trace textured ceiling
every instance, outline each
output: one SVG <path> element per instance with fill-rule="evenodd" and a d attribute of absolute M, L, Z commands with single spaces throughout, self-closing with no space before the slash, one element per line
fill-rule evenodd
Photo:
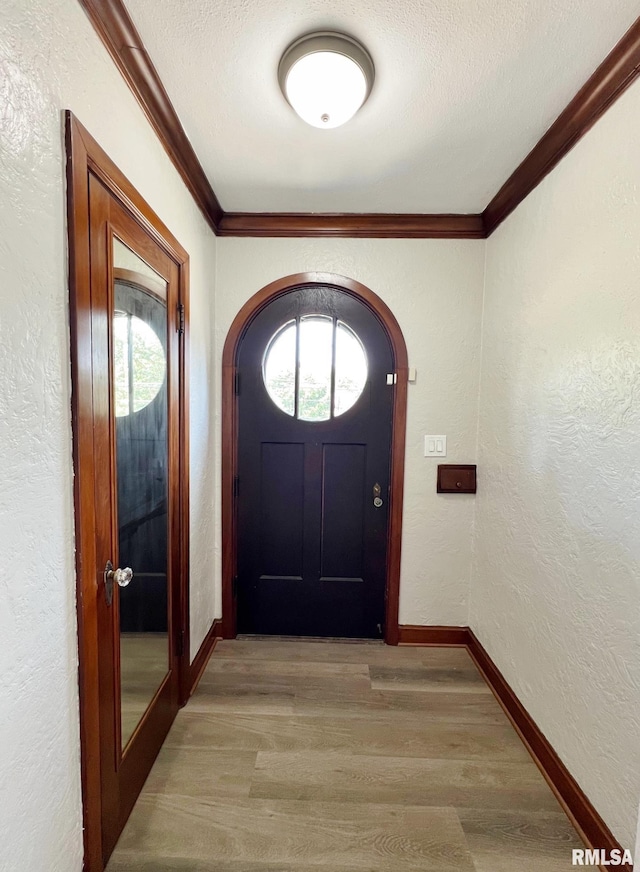
<path fill-rule="evenodd" d="M 321 0 L 124 0 L 224 210 L 230 211 L 359 212 L 480 212 L 638 15 L 638 0 L 456 0 Z M 370 99 L 352 121 L 337 129 L 319 130 L 302 123 L 285 101 L 276 82 L 279 56 L 296 37 L 317 29 L 341 30 L 363 41 L 374 59 L 377 77 Z"/>

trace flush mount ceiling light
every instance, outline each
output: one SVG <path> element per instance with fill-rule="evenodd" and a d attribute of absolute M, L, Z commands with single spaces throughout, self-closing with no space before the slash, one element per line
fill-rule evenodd
<path fill-rule="evenodd" d="M 372 59 L 364 47 L 349 36 L 332 32 L 317 32 L 298 39 L 286 50 L 279 64 L 278 75 L 281 88 L 286 99 L 301 118 L 311 125 L 321 128 L 334 128 L 343 124 L 353 117 L 369 96 L 374 81 L 374 67 Z"/>

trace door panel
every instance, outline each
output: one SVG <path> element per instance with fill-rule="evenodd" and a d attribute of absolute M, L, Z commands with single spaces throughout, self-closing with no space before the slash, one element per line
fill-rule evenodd
<path fill-rule="evenodd" d="M 321 581 L 338 580 L 363 581 L 363 550 L 365 531 L 365 506 L 363 498 L 366 482 L 366 460 L 367 446 L 362 444 L 328 444 L 323 446 L 321 561 Z"/>
<path fill-rule="evenodd" d="M 393 371 L 393 357 L 387 335 L 374 314 L 363 303 L 333 287 L 316 286 L 292 290 L 269 304 L 251 322 L 242 340 L 238 355 L 239 389 L 238 412 L 238 632 L 252 633 L 380 638 L 384 622 L 389 482 L 393 387 L 387 384 L 387 373 Z M 374 485 L 380 489 L 380 502 L 374 506 Z"/>
<path fill-rule="evenodd" d="M 179 666 L 177 634 L 181 625 L 178 468 L 179 448 L 179 351 L 174 314 L 178 298 L 178 267 L 96 178 L 90 176 L 91 270 L 95 483 L 101 795 L 103 860 L 107 861 L 172 722 L 179 704 Z M 109 567 L 134 571 L 129 585 L 121 587 L 108 571 Z"/>
<path fill-rule="evenodd" d="M 304 498 L 304 443 L 262 443 L 261 484 L 261 579 L 274 579 L 286 577 L 301 579 L 303 570 Z"/>

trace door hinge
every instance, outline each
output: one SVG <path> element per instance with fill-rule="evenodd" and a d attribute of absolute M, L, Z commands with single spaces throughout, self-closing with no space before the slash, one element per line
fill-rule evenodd
<path fill-rule="evenodd" d="M 232 585 L 232 593 L 234 598 L 238 597 L 237 596 L 238 588 L 238 577 L 236 574 L 233 578 Z"/>
<path fill-rule="evenodd" d="M 177 326 L 176 328 L 179 335 L 183 335 L 185 331 L 185 307 L 183 303 L 179 302 L 177 305 Z"/>
<path fill-rule="evenodd" d="M 236 369 L 234 376 L 234 393 L 237 397 L 240 393 L 240 371 Z"/>
<path fill-rule="evenodd" d="M 239 491 L 240 479 L 238 474 L 234 475 L 233 484 L 233 495 L 236 499 L 239 495 Z"/>
<path fill-rule="evenodd" d="M 185 633 L 184 629 L 179 632 L 177 643 L 177 657 L 181 658 L 184 654 Z"/>

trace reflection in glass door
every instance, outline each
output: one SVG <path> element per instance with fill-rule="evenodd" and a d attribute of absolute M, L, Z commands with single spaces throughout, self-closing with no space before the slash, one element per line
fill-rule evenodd
<path fill-rule="evenodd" d="M 133 570 L 132 582 L 119 588 L 121 747 L 125 748 L 170 668 L 168 570 L 168 409 L 167 382 L 167 282 L 114 236 L 113 385 L 113 404 L 115 412 L 118 552 L 118 565 Z"/>

